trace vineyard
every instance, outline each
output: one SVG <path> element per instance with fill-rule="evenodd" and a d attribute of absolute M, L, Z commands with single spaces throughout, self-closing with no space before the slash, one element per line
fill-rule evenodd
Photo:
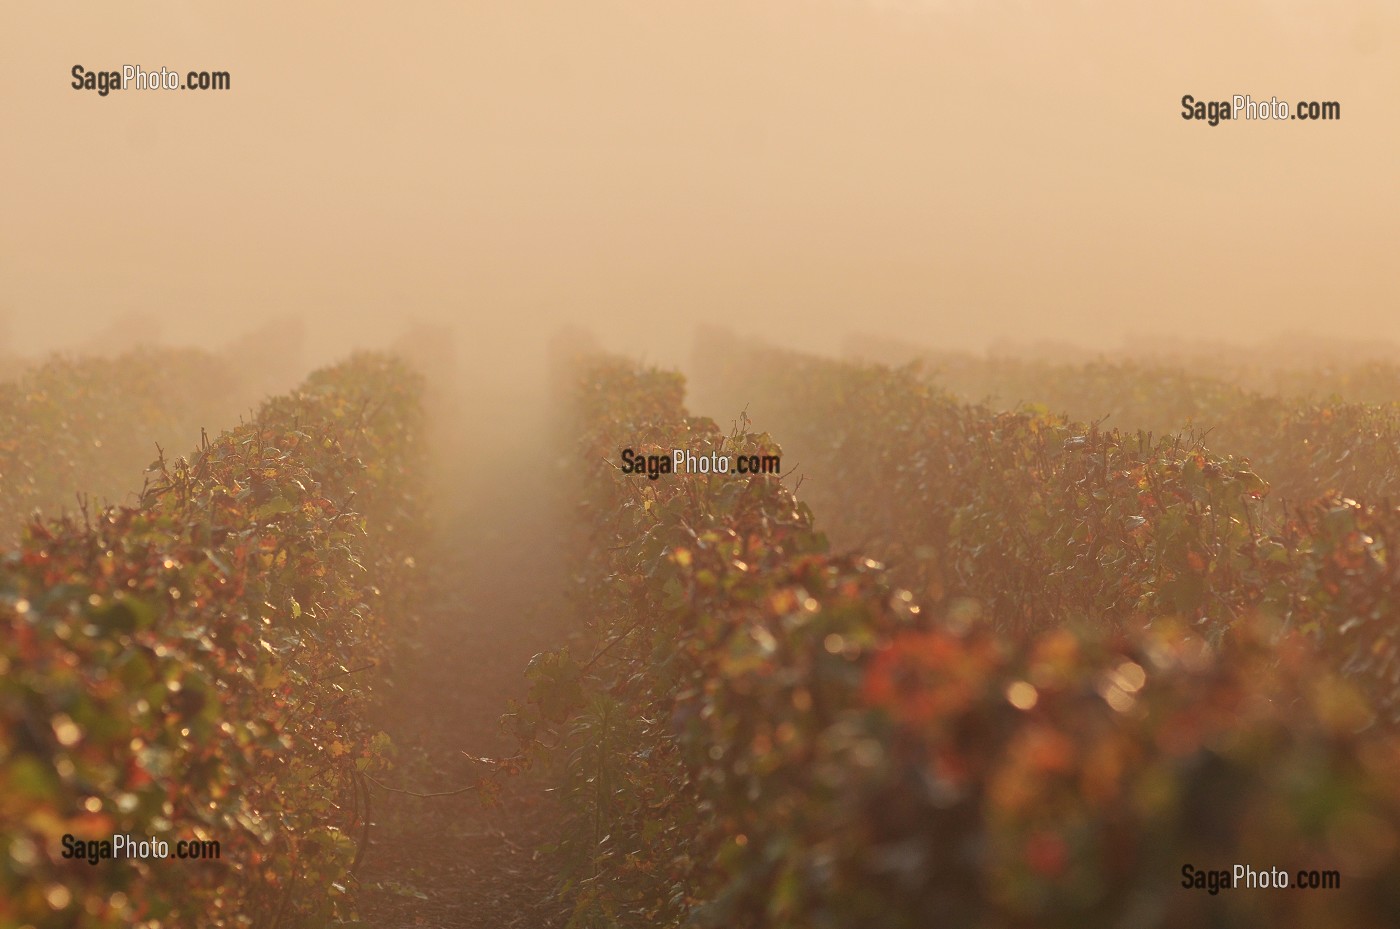
<path fill-rule="evenodd" d="M 445 430 L 426 374 L 392 355 L 358 355 L 319 372 L 220 431 L 237 375 L 198 353 L 160 352 L 39 364 L 0 388 L 0 532 L 15 538 L 0 561 L 0 929 L 141 926 L 977 927 L 1196 926 L 1390 927 L 1400 922 L 1400 575 L 1390 563 L 1400 542 L 1400 369 L 1376 362 L 1312 373 L 1279 367 L 1226 379 L 1196 363 L 922 355 L 893 364 L 815 357 L 708 332 L 698 341 L 690 377 L 569 344 L 556 353 L 551 411 L 526 451 L 556 462 L 547 483 L 504 478 L 467 492 L 435 443 Z M 680 450 L 715 459 L 782 460 L 780 473 L 629 471 L 623 461 Z M 217 844 L 216 862 L 121 856 L 101 843 L 119 835 Z M 1318 889 L 1219 891 L 1219 872 L 1237 865 L 1322 877 Z"/>

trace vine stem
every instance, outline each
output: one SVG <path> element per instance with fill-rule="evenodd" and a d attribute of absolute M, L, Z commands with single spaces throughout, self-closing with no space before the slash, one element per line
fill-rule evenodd
<path fill-rule="evenodd" d="M 479 789 L 480 784 L 473 784 L 445 791 L 423 793 L 401 788 L 392 787 L 383 783 L 367 773 L 362 773 L 361 776 L 371 783 L 383 790 L 390 792 L 402 794 L 422 799 L 450 796 L 461 794 Z"/>

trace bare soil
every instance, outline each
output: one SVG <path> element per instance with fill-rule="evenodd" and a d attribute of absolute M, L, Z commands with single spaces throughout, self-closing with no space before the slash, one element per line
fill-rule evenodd
<path fill-rule="evenodd" d="M 562 598 L 565 571 L 560 550 L 556 503 L 524 482 L 504 480 L 438 514 L 439 530 L 421 563 L 424 598 L 419 633 L 391 675 L 394 684 L 384 706 L 384 726 L 400 753 L 398 768 L 383 783 L 424 794 L 452 790 L 476 781 L 479 771 L 465 755 L 497 757 L 513 752 L 513 741 L 498 725 L 509 699 L 524 697 L 524 669 L 532 654 L 561 645 L 567 635 L 568 613 Z M 475 792 L 425 799 L 376 788 L 370 842 L 357 877 L 360 919 L 377 929 L 436 927 L 443 929 L 547 929 L 563 922 L 548 858 L 539 848 L 553 841 L 557 815 L 542 784 L 528 773 L 507 779 L 498 803 L 490 805 Z"/>

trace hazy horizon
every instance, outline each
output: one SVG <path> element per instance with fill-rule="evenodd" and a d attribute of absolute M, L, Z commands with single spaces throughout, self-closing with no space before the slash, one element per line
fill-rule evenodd
<path fill-rule="evenodd" d="M 7 5 L 0 15 L 8 127 L 0 146 L 11 180 L 4 191 L 0 299 L 16 349 L 31 352 L 81 345 L 120 319 L 145 317 L 171 343 L 220 343 L 287 315 L 305 315 L 317 358 L 391 338 L 406 319 L 454 325 L 467 352 L 497 364 L 538 364 L 547 335 L 568 324 L 590 327 L 613 346 L 662 359 L 697 323 L 727 326 L 800 349 L 832 350 L 852 331 L 959 349 L 1013 339 L 1109 347 L 1152 335 L 1253 342 L 1285 330 L 1398 339 L 1400 203 L 1395 87 L 1400 86 L 1400 9 L 1379 2 L 1190 4 L 1166 14 L 1146 4 L 1077 3 L 1071 10 L 1018 3 L 727 0 L 708 4 L 470 4 L 447 11 L 358 5 L 325 12 L 261 3 L 235 7 Z M 1223 100 L 1235 93 L 1340 102 L 1341 121 L 1207 125 L 1181 119 L 1181 95 Z M 71 67 L 117 67 L 228 70 L 230 91 L 197 93 L 127 91 L 104 96 L 71 88 Z"/>

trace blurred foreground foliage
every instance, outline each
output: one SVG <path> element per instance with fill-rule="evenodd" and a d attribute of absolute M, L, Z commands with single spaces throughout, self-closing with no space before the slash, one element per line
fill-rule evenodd
<path fill-rule="evenodd" d="M 337 907 L 368 816 L 365 775 L 386 745 L 365 718 L 395 612 L 400 608 L 420 520 L 415 496 L 421 384 L 399 361 L 367 354 L 313 374 L 296 392 L 267 401 L 252 421 L 203 444 L 189 458 L 156 461 L 140 505 L 27 525 L 20 547 L 0 559 L 0 927 L 253 926 L 321 924 Z M 93 864 L 61 858 L 63 835 L 102 840 L 117 834 L 170 841 L 170 860 L 111 860 Z M 172 856 L 178 838 L 219 841 L 219 861 L 178 861 Z"/>
<path fill-rule="evenodd" d="M 1321 500 L 1271 535 L 1255 519 L 1268 485 L 1243 463 L 1176 439 L 1160 443 L 1080 426 L 1042 412 L 1002 414 L 954 403 L 907 373 L 851 368 L 787 377 L 783 399 L 811 415 L 811 440 L 866 452 L 825 491 L 853 530 L 904 563 L 893 571 L 861 554 L 831 554 L 808 509 L 776 476 L 625 476 L 616 468 L 620 450 L 775 451 L 771 437 L 686 414 L 680 377 L 602 357 L 574 368 L 575 428 L 589 475 L 579 490 L 588 538 L 577 545 L 577 592 L 586 622 L 575 644 L 531 662 L 529 700 L 511 717 L 525 753 L 552 774 L 571 814 L 560 844 L 576 926 L 985 927 L 1253 924 L 1318 927 L 1390 926 L 1400 922 L 1400 740 L 1378 715 L 1380 674 L 1353 674 L 1388 649 L 1392 576 L 1381 533 L 1397 516 L 1339 499 Z M 1340 869 L 1341 891 L 1198 893 L 1179 886 L 1182 865 Z M 1348 652 L 1347 616 L 1359 611 L 1375 646 Z"/>

